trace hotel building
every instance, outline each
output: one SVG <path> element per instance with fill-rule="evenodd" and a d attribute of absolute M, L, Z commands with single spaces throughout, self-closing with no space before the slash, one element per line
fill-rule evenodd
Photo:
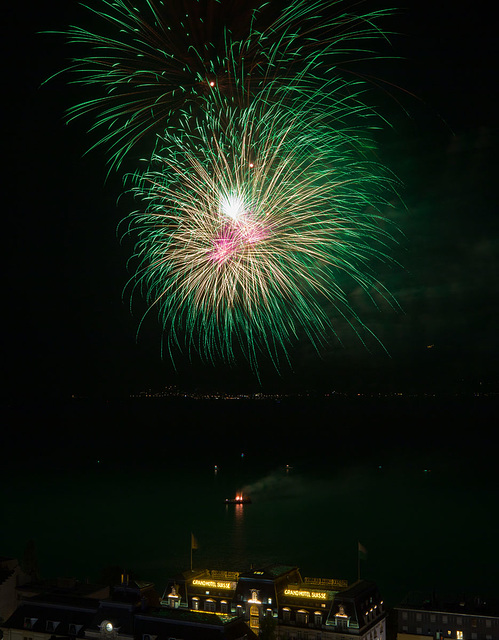
<path fill-rule="evenodd" d="M 302 578 L 296 566 L 272 565 L 243 572 L 212 570 L 185 571 L 170 582 L 161 600 L 150 583 L 130 581 L 124 575 L 121 584 L 113 588 L 111 596 L 102 598 L 76 597 L 72 593 L 51 592 L 24 598 L 10 618 L 0 625 L 5 640 L 77 640 L 81 638 L 96 640 L 251 640 L 260 635 L 269 640 L 273 637 L 283 640 L 348 640 L 354 637 L 360 640 L 386 640 L 385 622 L 386 614 L 376 584 L 361 579 L 351 585 L 343 580 L 316 578 Z"/>
<path fill-rule="evenodd" d="M 176 578 L 165 593 L 163 603 L 173 608 L 184 607 L 192 611 L 206 611 L 222 614 L 234 614 L 244 619 L 255 633 L 259 633 L 266 619 L 273 620 L 277 636 L 285 640 L 346 640 L 352 636 L 364 640 L 386 640 L 386 613 L 378 589 L 373 582 L 360 580 L 350 585 L 344 580 L 317 578 L 302 578 L 298 567 L 278 565 L 272 565 L 240 573 L 228 571 L 185 571 Z"/>

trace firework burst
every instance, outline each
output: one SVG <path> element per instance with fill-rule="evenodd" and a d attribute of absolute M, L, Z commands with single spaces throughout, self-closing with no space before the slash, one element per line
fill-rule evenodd
<path fill-rule="evenodd" d="M 69 120 L 88 113 L 94 116 L 93 128 L 104 132 L 95 144 L 108 148 L 111 167 L 117 168 L 140 142 L 146 158 L 145 168 L 135 172 L 131 188 L 140 204 L 137 210 L 121 224 L 134 243 L 132 294 L 141 293 L 160 319 L 168 351 L 174 357 L 178 351 L 197 352 L 204 359 L 233 361 L 242 352 L 256 372 L 263 351 L 279 369 L 291 346 L 305 336 L 318 349 L 335 333 L 336 319 L 345 318 L 360 335 L 368 331 L 349 303 L 346 282 L 358 285 L 374 300 L 381 297 L 393 302 L 373 270 L 378 261 L 389 261 L 390 230 L 383 213 L 398 183 L 376 160 L 368 133 L 376 114 L 365 105 L 365 82 L 357 76 L 346 75 L 345 65 L 372 56 L 371 41 L 385 36 L 376 23 L 387 11 L 353 14 L 341 0 L 292 0 L 287 3 L 244 0 L 207 0 L 168 2 L 161 0 L 93 0 L 90 9 L 101 28 L 94 31 L 72 26 L 68 33 L 71 44 L 92 49 L 71 62 L 76 82 L 95 88 L 94 98 L 75 105 L 69 112 Z"/>
<path fill-rule="evenodd" d="M 317 0 L 293 0 L 280 12 L 268 2 L 251 2 L 240 0 L 209 0 L 165 2 L 161 0 L 145 0 L 133 3 L 129 0 L 93 0 L 93 4 L 83 5 L 92 13 L 98 29 L 91 31 L 78 26 L 71 27 L 67 34 L 72 45 L 93 52 L 73 59 L 70 69 L 74 72 L 74 83 L 92 86 L 95 97 L 75 105 L 68 111 L 68 122 L 82 115 L 93 115 L 97 146 L 101 145 L 109 150 L 111 167 L 119 167 L 124 158 L 142 139 L 162 133 L 168 127 L 178 128 L 181 114 L 187 110 L 194 113 L 205 108 L 215 90 L 247 106 L 254 94 L 277 79 L 283 85 L 296 82 L 297 73 L 320 84 L 332 73 L 339 74 L 351 61 L 371 55 L 370 43 L 384 35 L 376 25 L 388 11 L 378 11 L 357 15 L 345 9 L 343 1 Z"/>
<path fill-rule="evenodd" d="M 300 337 L 307 336 L 317 348 L 334 330 L 330 312 L 331 306 L 357 329 L 365 328 L 349 304 L 341 282 L 353 280 L 369 293 L 390 298 L 370 267 L 375 260 L 389 260 L 385 250 L 390 237 L 379 211 L 388 204 L 382 194 L 393 191 L 396 183 L 391 174 L 369 158 L 371 143 L 345 124 L 354 111 L 358 117 L 368 118 L 372 115 L 362 104 L 331 99 L 335 89 L 341 93 L 345 87 L 339 82 L 305 100 L 300 92 L 288 88 L 277 101 L 270 102 L 268 91 L 254 97 L 250 108 L 231 107 L 221 96 L 209 110 L 176 133 L 164 134 L 148 168 L 134 177 L 134 192 L 145 205 L 128 220 L 128 231 L 136 239 L 135 258 L 138 265 L 132 288 L 145 294 L 148 304 L 159 313 L 170 354 L 178 348 L 197 351 L 203 358 L 233 360 L 235 352 L 242 351 L 257 371 L 259 352 L 267 352 L 278 368 L 289 347 Z"/>

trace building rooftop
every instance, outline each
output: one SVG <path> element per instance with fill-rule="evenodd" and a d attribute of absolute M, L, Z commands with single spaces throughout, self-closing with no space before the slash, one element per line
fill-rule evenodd
<path fill-rule="evenodd" d="M 411 609 L 416 610 L 439 611 L 467 615 L 478 615 L 499 617 L 499 598 L 495 596 L 490 598 L 474 595 L 461 595 L 450 593 L 442 593 L 410 592 L 404 599 L 396 609 L 400 610 Z"/>
<path fill-rule="evenodd" d="M 240 578 L 245 578 L 269 580 L 274 580 L 293 571 L 298 571 L 298 567 L 278 564 L 274 564 L 259 568 L 249 570 L 240 574 Z"/>

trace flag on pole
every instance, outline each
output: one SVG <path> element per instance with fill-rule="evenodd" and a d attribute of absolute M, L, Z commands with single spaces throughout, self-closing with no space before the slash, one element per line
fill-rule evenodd
<path fill-rule="evenodd" d="M 359 542 L 358 543 L 358 556 L 360 560 L 365 560 L 367 557 L 367 551 L 365 547 Z"/>
<path fill-rule="evenodd" d="M 193 533 L 191 531 L 191 550 L 196 550 L 199 548 L 197 539 L 195 537 Z"/>

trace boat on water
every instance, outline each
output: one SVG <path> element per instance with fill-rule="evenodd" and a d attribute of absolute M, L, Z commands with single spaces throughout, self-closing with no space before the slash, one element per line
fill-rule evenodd
<path fill-rule="evenodd" d="M 225 501 L 226 504 L 249 504 L 252 502 L 250 497 L 246 496 L 241 493 L 240 494 L 236 494 L 235 498 L 227 498 Z"/>

